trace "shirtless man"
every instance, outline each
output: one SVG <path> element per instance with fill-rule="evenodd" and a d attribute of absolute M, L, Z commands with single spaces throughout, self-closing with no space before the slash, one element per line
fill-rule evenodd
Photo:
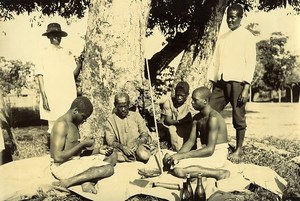
<path fill-rule="evenodd" d="M 94 139 L 90 137 L 87 137 L 81 140 L 78 127 L 81 124 L 92 114 L 93 110 L 92 104 L 88 98 L 82 96 L 76 98 L 73 102 L 70 109 L 62 116 L 55 121 L 50 138 L 50 152 L 52 160 L 50 167 L 52 173 L 59 181 L 52 183 L 53 187 L 59 190 L 68 191 L 67 188 L 71 186 L 81 184 L 83 191 L 96 194 L 97 190 L 94 186 L 97 181 L 103 178 L 111 176 L 114 172 L 114 166 L 116 162 L 116 156 L 112 148 L 106 147 L 102 147 L 92 150 L 92 155 L 81 157 L 81 155 L 86 149 L 94 144 Z"/>
<path fill-rule="evenodd" d="M 192 96 L 192 106 L 199 111 L 193 118 L 193 126 L 188 140 L 177 153 L 171 155 L 167 153 L 164 158 L 164 165 L 173 164 L 174 168 L 169 171 L 175 176 L 183 178 L 188 173 L 190 173 L 192 177 L 196 177 L 198 173 L 202 173 L 203 176 L 218 179 L 216 180 L 228 178 L 231 173 L 227 170 L 219 169 L 224 166 L 224 164 L 227 158 L 228 151 L 227 134 L 227 130 L 225 122 L 221 115 L 210 107 L 208 103 L 211 93 L 209 89 L 205 87 L 201 87 L 194 90 Z M 200 137 L 201 147 L 195 150 L 191 150 L 194 145 L 197 141 L 197 137 Z"/>

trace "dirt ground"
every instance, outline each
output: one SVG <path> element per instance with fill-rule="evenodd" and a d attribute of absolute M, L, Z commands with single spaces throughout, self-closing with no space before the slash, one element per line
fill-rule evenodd
<path fill-rule="evenodd" d="M 248 125 L 247 130 L 246 137 L 251 138 L 264 138 L 270 136 L 281 139 L 297 140 L 300 144 L 300 103 L 247 103 L 247 113 L 246 120 Z M 232 125 L 231 112 L 231 108 L 227 107 L 222 113 L 222 114 L 226 121 L 229 134 L 229 136 L 235 136 L 235 131 Z"/>

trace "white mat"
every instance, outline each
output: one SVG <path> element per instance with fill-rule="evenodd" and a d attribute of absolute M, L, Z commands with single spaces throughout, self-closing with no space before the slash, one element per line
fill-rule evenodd
<path fill-rule="evenodd" d="M 180 191 L 176 190 L 172 190 L 159 187 L 151 188 L 145 188 L 132 184 L 133 181 L 142 177 L 138 173 L 138 169 L 150 169 L 157 168 L 157 164 L 153 156 L 148 163 L 144 164 L 139 162 L 125 163 L 120 163 L 115 166 L 115 173 L 110 177 L 99 181 L 96 186 L 99 194 L 83 193 L 80 185 L 71 187 L 69 189 L 91 200 L 106 200 L 123 201 L 132 196 L 138 194 L 146 194 L 151 195 L 169 200 L 179 200 Z M 51 175 L 49 165 L 50 158 L 48 155 L 43 157 L 38 157 L 15 161 L 0 166 L 0 200 L 16 200 L 24 195 L 32 196 L 39 188 L 44 189 L 50 188 L 50 184 L 56 179 Z M 217 190 L 222 190 L 227 192 L 236 191 L 242 191 L 249 186 L 250 183 L 255 183 L 281 196 L 287 182 L 272 170 L 267 167 L 263 167 L 251 164 L 232 164 L 229 160 L 226 168 L 231 171 L 231 177 L 227 179 L 216 182 L 216 179 L 207 179 L 204 183 L 207 197 Z M 164 172 L 162 175 L 149 179 L 149 181 L 182 184 L 183 180 L 172 176 Z M 195 189 L 195 183 L 192 183 L 193 189 Z"/>

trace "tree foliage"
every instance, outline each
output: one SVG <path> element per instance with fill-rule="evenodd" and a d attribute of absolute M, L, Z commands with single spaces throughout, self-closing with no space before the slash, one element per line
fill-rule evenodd
<path fill-rule="evenodd" d="M 288 38 L 281 33 L 276 32 L 275 34 L 274 32 L 270 38 L 271 39 L 259 41 L 257 45 L 258 53 L 258 62 L 257 67 L 263 67 L 265 72 L 262 77 L 263 82 L 272 89 L 277 90 L 287 87 L 289 83 L 299 82 L 299 77 L 294 73 L 297 66 L 297 56 L 292 54 L 286 50 L 285 46 L 287 42 Z M 258 79 L 256 79 L 256 86 L 258 83 Z M 259 68 L 257 69 L 263 71 L 263 70 Z M 262 74 L 260 72 L 259 78 Z"/>
<path fill-rule="evenodd" d="M 207 0 L 187 0 L 183 1 L 177 0 L 152 0 L 150 14 L 148 24 L 148 34 L 150 34 L 152 29 L 156 26 L 160 27 L 163 33 L 167 36 L 174 36 L 177 32 L 181 32 L 185 30 L 194 23 L 200 20 L 203 13 L 199 12 L 201 7 Z M 90 0 L 25 0 L 27 1 L 19 0 L 0 0 L 0 20 L 8 20 L 13 19 L 13 14 L 31 13 L 35 11 L 40 11 L 42 14 L 47 16 L 57 14 L 65 18 L 69 18 L 73 16 L 80 18 L 82 18 L 90 5 Z M 290 5 L 298 12 L 300 11 L 300 0 L 259 0 L 257 6 L 257 1 L 253 0 L 232 0 L 228 3 L 239 3 L 243 5 L 245 10 L 248 11 L 256 7 L 260 10 L 269 11 L 278 8 L 284 8 Z"/>
<path fill-rule="evenodd" d="M 148 34 L 150 34 L 154 27 L 158 26 L 164 34 L 168 37 L 175 37 L 176 33 L 185 31 L 189 27 L 196 23 L 200 22 L 202 17 L 207 11 L 201 10 L 202 6 L 206 3 L 207 0 L 187 0 L 183 1 L 177 0 L 151 0 L 151 6 L 150 15 L 148 25 Z M 249 11 L 255 8 L 260 10 L 269 11 L 278 8 L 284 8 L 290 5 L 297 11 L 300 12 L 300 0 L 259 0 L 257 5 L 257 1 L 253 0 L 230 0 L 227 4 L 238 3 L 244 6 L 244 11 Z"/>
<path fill-rule="evenodd" d="M 0 20 L 8 20 L 13 19 L 13 13 L 18 15 L 23 13 L 27 13 L 29 14 L 35 11 L 40 11 L 44 15 L 50 16 L 51 15 L 57 14 L 65 18 L 69 18 L 73 16 L 80 18 L 82 18 L 89 5 L 90 1 L 88 0 L 25 0 L 27 1 L 19 0 L 0 0 Z"/>
<path fill-rule="evenodd" d="M 23 88 L 32 89 L 35 87 L 33 72 L 33 68 L 35 66 L 31 63 L 27 62 L 25 64 L 23 63 L 19 60 L 7 60 L 3 57 L 0 57 L 0 86 L 4 94 L 8 94 L 13 93 L 19 96 Z"/>

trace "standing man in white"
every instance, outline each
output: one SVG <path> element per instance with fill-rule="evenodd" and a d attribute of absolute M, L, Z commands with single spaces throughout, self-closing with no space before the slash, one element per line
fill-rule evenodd
<path fill-rule="evenodd" d="M 233 158 L 238 159 L 242 156 L 242 149 L 247 125 L 246 124 L 246 120 L 245 113 L 246 115 L 245 105 L 248 99 L 250 85 L 252 81 L 256 63 L 256 46 L 253 34 L 240 25 L 243 17 L 243 7 L 237 3 L 232 5 L 227 8 L 227 24 L 230 30 L 220 37 L 215 51 L 215 55 L 213 60 L 213 64 L 209 70 L 208 77 L 213 83 L 213 92 L 209 103 L 212 108 L 219 112 L 221 112 L 230 101 L 232 108 L 232 119 L 233 125 L 236 131 L 236 148 L 232 155 Z"/>
<path fill-rule="evenodd" d="M 77 97 L 77 93 L 75 81 L 75 77 L 79 74 L 81 67 L 81 63 L 76 64 L 75 59 L 71 54 L 71 52 L 67 51 L 62 47 L 60 45 L 62 37 L 66 37 L 68 34 L 61 30 L 60 24 L 56 23 L 50 23 L 47 27 L 47 31 L 42 35 L 47 37 L 50 41 L 50 46 L 44 49 L 40 58 L 40 62 L 36 66 L 35 73 L 38 79 L 39 87 L 41 96 L 40 103 L 40 118 L 48 121 L 49 128 L 48 129 L 48 133 L 51 133 L 51 131 L 54 121 L 68 111 L 73 100 Z"/>

